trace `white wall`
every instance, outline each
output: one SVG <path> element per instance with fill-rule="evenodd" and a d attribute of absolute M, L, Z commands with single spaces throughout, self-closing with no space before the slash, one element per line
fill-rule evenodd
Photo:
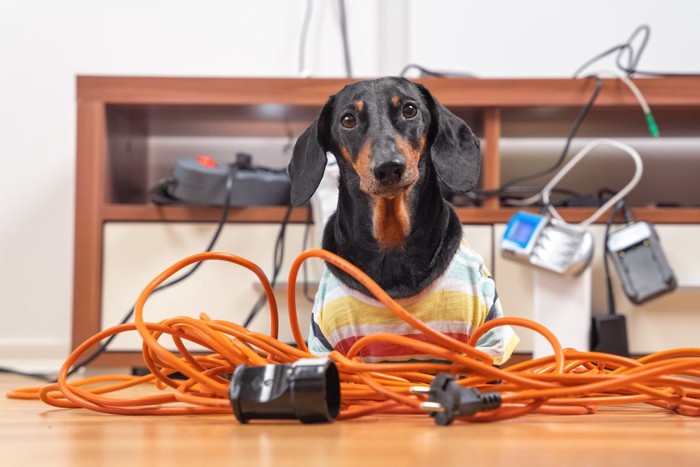
<path fill-rule="evenodd" d="M 97 2 L 88 0 L 0 1 L 0 159 L 4 168 L 0 173 L 0 310 L 5 324 L 0 328 L 0 358 L 16 356 L 16 346 L 36 345 L 68 350 L 71 318 L 75 163 L 75 77 L 80 74 L 186 76 L 296 76 L 298 69 L 298 41 L 306 0 L 242 1 L 141 1 Z M 315 2 L 307 50 L 309 71 L 318 76 L 344 76 L 336 2 Z M 352 62 L 359 75 L 376 75 L 376 11 L 370 0 L 354 1 L 349 11 L 351 47 L 358 52 Z M 373 12 L 360 22 L 357 18 L 365 9 Z"/>
<path fill-rule="evenodd" d="M 68 349 L 71 313 L 75 163 L 75 76 L 81 74 L 187 76 L 296 76 L 298 71 L 298 41 L 306 0 L 237 1 L 211 0 L 204 2 L 177 0 L 103 2 L 86 0 L 38 1 L 0 0 L 0 200 L 0 311 L 4 324 L 0 329 L 0 360 L 21 350 L 27 345 L 42 345 L 55 354 Z M 484 77 L 509 76 L 569 76 L 579 64 L 604 49 L 625 40 L 636 26 L 644 22 L 652 25 L 652 38 L 640 65 L 644 68 L 674 71 L 700 70 L 700 32 L 694 23 L 700 15 L 700 3 L 689 0 L 661 2 L 636 0 L 571 2 L 540 0 L 527 2 L 507 1 L 347 0 L 349 32 L 355 77 L 398 74 L 408 61 L 431 68 L 467 72 Z M 344 75 L 335 1 L 316 0 L 307 49 L 307 68 L 312 76 L 340 76 Z"/>
<path fill-rule="evenodd" d="M 551 0 L 522 1 L 512 0 L 477 1 L 444 0 L 439 2 L 427 0 L 412 0 L 411 5 L 411 25 L 418 34 L 410 35 L 410 59 L 430 68 L 467 72 L 483 77 L 568 77 L 588 59 L 613 46 L 625 42 L 638 25 L 647 24 L 651 26 L 651 37 L 638 69 L 666 71 L 700 71 L 700 55 L 695 52 L 700 44 L 697 21 L 700 16 L 700 3 L 693 0 L 672 0 L 663 2 L 651 0 L 627 0 L 609 1 L 593 0 L 576 2 Z M 418 28 L 419 21 L 426 26 L 421 32 Z M 615 61 L 609 60 L 605 62 L 609 68 Z"/>

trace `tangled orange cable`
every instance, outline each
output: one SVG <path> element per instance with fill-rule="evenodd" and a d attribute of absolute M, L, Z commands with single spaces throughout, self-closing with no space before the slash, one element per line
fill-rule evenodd
<path fill-rule="evenodd" d="M 354 266 L 330 252 L 313 248 L 296 257 L 289 274 L 288 306 L 291 328 L 298 348 L 277 341 L 277 307 L 270 283 L 261 269 L 250 261 L 228 253 L 201 253 L 183 259 L 160 274 L 147 285 L 138 298 L 133 322 L 103 330 L 75 349 L 62 366 L 56 383 L 40 388 L 21 389 L 8 393 L 8 397 L 40 399 L 50 405 L 67 408 L 83 407 L 94 411 L 115 414 L 192 414 L 231 413 L 228 395 L 230 381 L 226 378 L 241 364 L 254 366 L 275 363 L 291 363 L 301 358 L 312 358 L 300 331 L 296 313 L 295 283 L 300 266 L 309 257 L 321 258 L 350 274 L 369 290 L 385 307 L 428 337 L 429 342 L 388 334 L 369 335 L 358 340 L 346 355 L 332 351 L 329 356 L 336 363 L 341 379 L 341 420 L 379 413 L 419 413 L 424 399 L 410 392 L 411 387 L 429 385 L 436 373 L 449 373 L 463 376 L 457 381 L 460 386 L 500 391 L 502 400 L 501 407 L 459 419 L 471 421 L 493 421 L 531 413 L 581 414 L 594 412 L 599 405 L 643 403 L 691 416 L 700 416 L 700 348 L 675 349 L 634 359 L 608 354 L 563 349 L 554 335 L 540 324 L 521 318 L 497 318 L 478 328 L 466 344 L 430 328 L 399 305 L 371 279 Z M 194 263 L 209 260 L 228 261 L 248 268 L 258 277 L 268 298 L 271 316 L 270 335 L 251 331 L 238 324 L 201 315 L 199 319 L 181 316 L 154 323 L 143 321 L 144 304 L 154 290 L 177 271 Z M 137 331 L 143 339 L 142 355 L 150 374 L 142 377 L 119 375 L 94 377 L 68 382 L 67 373 L 86 351 L 107 337 L 127 331 Z M 492 357 L 474 348 L 478 338 L 493 328 L 504 324 L 528 328 L 543 335 L 552 346 L 553 354 L 549 357 L 531 360 L 502 369 L 494 367 Z M 378 341 L 408 346 L 445 362 L 364 363 L 357 356 L 362 348 Z M 157 389 L 152 395 L 120 398 L 106 394 L 144 383 L 154 384 Z M 210 349 L 211 354 L 203 355 L 189 352 L 186 341 Z M 179 355 L 167 349 L 159 341 L 166 334 L 173 340 Z M 185 376 L 186 380 L 170 377 L 175 372 Z"/>

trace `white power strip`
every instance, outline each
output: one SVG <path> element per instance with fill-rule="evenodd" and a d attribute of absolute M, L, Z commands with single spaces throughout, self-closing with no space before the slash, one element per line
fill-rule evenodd
<path fill-rule="evenodd" d="M 558 339 L 563 348 L 574 348 L 581 351 L 588 351 L 590 347 L 591 317 L 591 268 L 587 268 L 576 277 L 570 277 L 538 269 L 534 270 L 533 292 L 534 320 L 548 328 Z M 552 355 L 552 347 L 546 339 L 538 334 L 534 337 L 533 348 L 533 358 L 539 358 Z"/>

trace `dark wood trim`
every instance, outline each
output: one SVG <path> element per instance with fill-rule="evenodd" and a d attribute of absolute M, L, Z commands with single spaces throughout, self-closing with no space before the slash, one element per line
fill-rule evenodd
<path fill-rule="evenodd" d="M 123 104 L 225 104 L 245 105 L 269 103 L 296 105 L 321 106 L 327 98 L 353 80 L 341 79 L 270 78 L 190 78 L 78 76 L 78 99 Z M 474 107 L 579 106 L 586 104 L 595 85 L 593 78 L 573 79 L 486 79 L 464 78 L 425 78 L 416 80 L 426 85 L 444 105 Z M 692 107 L 700 106 L 700 79 L 693 77 L 666 77 L 662 78 L 643 78 L 634 80 L 650 105 L 657 106 Z M 627 87 L 617 79 L 605 79 L 603 88 L 595 106 L 638 106 L 637 101 Z"/>
<path fill-rule="evenodd" d="M 105 195 L 106 166 L 106 123 L 104 105 L 98 102 L 87 102 L 79 101 L 77 107 L 77 146 L 75 220 L 72 344 L 73 348 L 100 330 L 101 310 L 102 247 L 102 215 L 101 210 Z"/>
<path fill-rule="evenodd" d="M 186 222 L 218 222 L 221 216 L 221 208 L 213 207 L 167 206 L 161 206 L 150 204 L 109 204 L 104 206 L 102 213 L 104 221 L 148 221 L 159 222 L 163 221 Z M 286 212 L 287 208 L 283 206 L 260 206 L 256 207 L 230 208 L 228 222 L 251 223 L 278 223 L 282 221 Z M 289 221 L 293 223 L 306 223 L 308 216 L 307 207 L 294 207 L 290 216 Z"/>
<path fill-rule="evenodd" d="M 500 172 L 501 174 L 500 159 L 501 117 L 500 108 L 495 107 L 491 107 L 485 110 L 484 119 L 484 141 L 482 169 L 482 188 L 487 191 L 499 188 L 501 183 Z M 483 204 L 483 208 L 497 208 L 500 202 L 498 197 L 492 197 L 485 200 Z"/>
<path fill-rule="evenodd" d="M 661 224 L 695 224 L 700 223 L 700 208 L 632 208 L 635 219 Z M 520 208 L 498 208 L 494 209 L 484 208 L 457 207 L 456 210 L 463 224 L 483 224 L 506 223 Z M 560 214 L 569 222 L 581 222 L 594 213 L 595 209 L 591 208 L 567 208 L 559 210 Z M 603 215 L 596 223 L 603 223 L 607 221 L 607 215 Z M 527 209 L 533 212 L 538 212 L 532 209 Z"/>
<path fill-rule="evenodd" d="M 158 222 L 217 222 L 222 214 L 220 208 L 210 207 L 160 206 L 149 204 L 107 204 L 102 209 L 102 219 L 107 222 L 111 221 Z M 700 208 L 633 208 L 633 213 L 636 219 L 661 224 L 693 224 L 700 223 Z M 512 207 L 495 208 L 483 207 L 455 207 L 457 213 L 463 224 L 482 224 L 505 223 L 520 209 Z M 259 207 L 236 208 L 231 210 L 228 217 L 228 222 L 251 223 L 278 223 L 282 221 L 286 208 L 281 206 Z M 572 222 L 581 222 L 595 212 L 594 208 L 566 208 L 558 210 L 566 220 Z M 306 207 L 294 207 L 290 217 L 290 223 L 306 223 L 308 215 Z M 603 216 L 596 223 L 606 222 L 608 216 Z M 529 211 L 538 212 L 530 207 Z"/>

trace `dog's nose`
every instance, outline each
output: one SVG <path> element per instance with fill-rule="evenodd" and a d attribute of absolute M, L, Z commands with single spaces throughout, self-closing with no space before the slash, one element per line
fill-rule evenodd
<path fill-rule="evenodd" d="M 406 165 L 405 161 L 395 160 L 382 163 L 373 169 L 373 173 L 376 179 L 383 185 L 390 185 L 396 183 L 400 180 L 406 169 Z"/>

